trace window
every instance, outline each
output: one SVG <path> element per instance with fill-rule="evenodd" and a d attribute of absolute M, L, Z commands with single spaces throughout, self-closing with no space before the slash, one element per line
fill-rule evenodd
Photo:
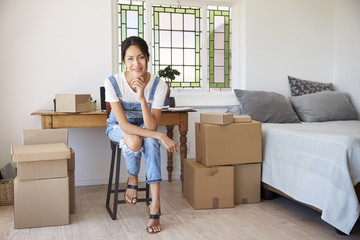
<path fill-rule="evenodd" d="M 145 13 L 145 9 L 144 2 L 134 1 L 119 1 L 118 6 L 118 14 L 119 16 L 118 27 L 119 41 L 115 44 L 119 45 L 119 53 L 117 56 L 117 62 L 121 67 L 121 71 L 126 71 L 125 66 L 121 64 L 121 44 L 127 37 L 132 36 L 138 36 L 144 38 L 145 34 L 144 33 L 146 29 L 144 18 Z"/>
<path fill-rule="evenodd" d="M 151 50 L 151 59 L 150 66 L 154 74 L 169 65 L 178 70 L 181 74 L 169 86 L 179 89 L 201 89 L 209 91 L 231 91 L 231 7 L 225 6 L 192 5 L 179 3 L 175 6 L 169 5 L 164 1 L 164 5 L 154 1 L 129 1 L 117 0 L 117 11 L 116 15 L 118 19 L 116 28 L 118 37 L 116 44 L 119 54 L 115 54 L 118 68 L 121 66 L 121 42 L 129 36 L 138 36 L 144 38 L 148 43 Z M 124 65 L 120 71 L 125 71 Z"/>

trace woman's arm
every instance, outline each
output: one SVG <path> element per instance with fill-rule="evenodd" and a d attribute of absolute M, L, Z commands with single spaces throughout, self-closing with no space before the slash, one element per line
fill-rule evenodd
<path fill-rule="evenodd" d="M 169 152 L 176 152 L 178 151 L 178 147 L 176 143 L 171 139 L 169 138 L 164 134 L 155 130 L 151 130 L 142 128 L 132 124 L 128 122 L 127 118 L 123 109 L 120 102 L 112 102 L 110 103 L 113 113 L 114 113 L 117 120 L 121 129 L 123 130 L 125 134 L 136 135 L 149 138 L 154 138 L 160 140 L 162 144 L 166 147 Z M 161 114 L 161 109 L 154 109 L 155 113 L 156 116 L 154 121 L 159 122 Z"/>
<path fill-rule="evenodd" d="M 157 130 L 159 121 L 160 121 L 161 111 L 155 111 L 160 109 L 153 109 L 151 112 L 149 109 L 148 104 L 145 98 L 144 94 L 144 90 L 145 86 L 143 78 L 137 78 L 131 82 L 131 84 L 135 89 L 136 87 L 138 97 L 141 105 L 143 118 L 145 127 L 146 129 L 155 131 Z"/>

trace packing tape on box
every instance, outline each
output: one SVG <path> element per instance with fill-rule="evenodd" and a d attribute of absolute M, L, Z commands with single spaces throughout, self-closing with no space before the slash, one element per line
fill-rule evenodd
<path fill-rule="evenodd" d="M 248 202 L 247 198 L 242 198 L 241 201 L 241 203 L 245 204 L 249 203 Z"/>
<path fill-rule="evenodd" d="M 211 171 L 210 175 L 213 176 L 219 171 L 217 167 L 211 167 Z"/>
<path fill-rule="evenodd" d="M 218 209 L 219 207 L 219 198 L 215 197 L 213 197 L 213 201 L 211 202 L 213 202 L 212 206 L 213 204 L 212 208 L 214 209 Z"/>

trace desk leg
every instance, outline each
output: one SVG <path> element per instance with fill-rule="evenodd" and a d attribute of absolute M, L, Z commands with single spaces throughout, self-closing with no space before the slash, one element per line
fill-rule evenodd
<path fill-rule="evenodd" d="M 184 159 L 188 158 L 187 157 L 187 139 L 188 123 L 188 113 L 182 113 L 181 116 L 181 121 L 179 126 L 180 136 L 180 149 L 181 167 L 181 175 L 180 177 L 182 185 L 182 191 L 184 190 L 183 187 L 183 181 L 184 177 L 183 172 L 184 169 L 183 168 Z"/>
<path fill-rule="evenodd" d="M 168 160 L 167 163 L 168 179 L 169 182 L 172 182 L 172 178 L 173 164 L 173 153 L 171 152 L 167 152 L 167 156 Z M 174 126 L 172 125 L 168 125 L 167 127 L 166 125 L 167 131 L 167 136 L 172 139 L 173 139 L 173 130 Z"/>
<path fill-rule="evenodd" d="M 41 124 L 42 129 L 52 129 L 52 116 L 42 115 L 41 118 Z"/>

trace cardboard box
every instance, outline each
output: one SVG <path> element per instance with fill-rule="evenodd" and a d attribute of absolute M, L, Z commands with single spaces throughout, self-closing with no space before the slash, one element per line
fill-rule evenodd
<path fill-rule="evenodd" d="M 68 129 L 31 129 L 27 130 L 23 130 L 22 138 L 23 142 L 23 145 L 41 144 L 58 143 L 63 143 L 68 144 Z"/>
<path fill-rule="evenodd" d="M 12 160 L 17 163 L 17 176 L 18 180 L 30 180 L 41 179 L 54 178 L 67 177 L 67 169 L 68 171 L 67 163 L 70 156 L 70 151 L 67 146 L 63 143 L 55 143 L 53 144 L 42 144 L 30 145 L 12 146 L 11 153 L 12 151 Z"/>
<path fill-rule="evenodd" d="M 229 113 L 200 113 L 200 123 L 215 124 L 221 125 L 225 125 L 233 123 L 233 114 Z"/>
<path fill-rule="evenodd" d="M 204 165 L 207 166 L 230 165 L 246 163 L 262 162 L 261 130 L 261 123 L 259 122 L 253 121 L 248 123 L 235 123 L 223 126 L 211 124 L 195 123 L 196 149 L 196 159 Z"/>
<path fill-rule="evenodd" d="M 69 212 L 70 214 L 74 214 L 75 212 L 75 174 L 73 170 L 72 171 L 68 171 L 69 183 Z"/>
<path fill-rule="evenodd" d="M 251 122 L 252 118 L 251 120 L 251 116 L 247 115 L 236 115 L 233 117 L 233 121 L 236 123 L 241 122 Z"/>
<path fill-rule="evenodd" d="M 68 144 L 68 129 L 32 129 L 30 130 L 23 130 L 23 144 L 26 145 L 42 144 L 59 143 L 63 143 Z M 71 156 L 68 160 L 68 170 L 75 170 L 75 153 L 73 149 L 69 148 L 71 153 Z"/>
<path fill-rule="evenodd" d="M 69 224 L 69 186 L 68 177 L 64 178 L 46 179 L 41 180 L 21 181 L 15 178 L 14 185 L 14 229 L 23 228 L 38 227 L 62 225 Z"/>
<path fill-rule="evenodd" d="M 18 173 L 18 179 L 19 181 L 30 180 L 42 179 L 55 178 L 67 177 L 67 159 L 64 159 L 60 160 L 50 160 L 46 161 L 40 160 L 42 161 L 26 162 L 19 162 L 17 163 Z"/>
<path fill-rule="evenodd" d="M 194 209 L 204 209 L 227 208 L 234 206 L 234 168 L 230 166 L 205 167 L 194 159 L 184 159 L 184 196 L 190 203 Z"/>
<path fill-rule="evenodd" d="M 75 112 L 73 113 L 80 112 L 86 112 L 91 111 L 91 95 L 89 94 L 56 94 L 55 98 L 56 100 L 56 112 Z"/>
<path fill-rule="evenodd" d="M 44 144 L 24 145 L 12 146 L 11 148 L 12 160 L 15 162 L 27 162 L 45 160 L 68 159 L 70 158 L 70 151 L 66 144 L 62 143 L 54 143 L 50 144 Z"/>
<path fill-rule="evenodd" d="M 256 203 L 261 201 L 261 163 L 253 163 L 249 164 L 245 164 L 233 165 L 234 169 L 234 204 L 249 203 Z"/>

